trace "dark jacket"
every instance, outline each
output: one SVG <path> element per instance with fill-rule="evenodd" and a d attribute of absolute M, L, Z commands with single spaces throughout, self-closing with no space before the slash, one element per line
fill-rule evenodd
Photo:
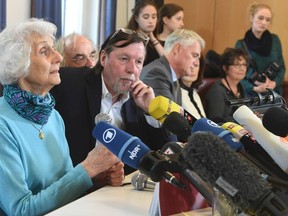
<path fill-rule="evenodd" d="M 140 78 L 144 83 L 152 87 L 156 96 L 161 95 L 170 99 L 180 105 L 182 104 L 181 94 L 181 90 L 179 85 L 177 89 L 177 87 L 173 81 L 171 68 L 167 59 L 165 56 L 161 56 L 160 58 L 155 60 L 149 64 L 144 67 L 141 73 Z"/>
<path fill-rule="evenodd" d="M 102 89 L 101 73 L 96 74 L 95 68 L 89 68 L 84 67 L 80 68 L 60 68 L 61 84 L 56 86 L 50 91 L 56 101 L 56 108 L 60 113 L 64 120 L 66 130 L 66 134 L 70 150 L 72 160 L 75 165 L 83 161 L 86 157 L 89 151 L 94 148 L 96 141 L 92 136 L 92 132 L 95 125 L 94 120 L 96 115 L 100 112 Z M 175 136 L 170 136 L 167 130 L 160 128 L 155 128 L 149 125 L 146 121 L 143 110 L 137 106 L 131 96 L 129 100 L 124 103 L 121 112 L 126 129 L 125 131 L 134 136 L 138 137 L 149 147 L 154 150 L 161 149 L 164 144 L 172 140 L 175 140 Z"/>

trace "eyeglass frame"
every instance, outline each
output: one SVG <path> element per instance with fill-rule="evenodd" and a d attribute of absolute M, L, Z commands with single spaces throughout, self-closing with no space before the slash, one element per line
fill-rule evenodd
<path fill-rule="evenodd" d="M 72 58 L 72 61 L 78 65 L 82 64 L 84 60 L 85 61 L 86 59 L 86 63 L 88 59 L 91 61 L 95 62 L 97 61 L 96 56 L 96 50 L 95 50 L 91 52 L 89 56 L 87 56 L 83 54 L 76 54 L 76 56 Z M 77 60 L 77 58 L 80 58 L 78 57 L 83 57 L 83 59 Z"/>
<path fill-rule="evenodd" d="M 239 69 L 243 66 L 247 68 L 246 69 L 250 66 L 249 65 L 248 63 L 238 64 L 240 63 L 232 63 L 234 64 L 230 64 L 229 66 L 233 66 L 237 69 Z"/>
<path fill-rule="evenodd" d="M 134 31 L 134 30 L 122 28 L 120 28 L 118 29 L 105 40 L 101 47 L 101 51 L 100 52 L 106 48 L 110 41 L 118 35 L 120 34 L 118 33 L 123 33 L 129 35 L 135 35 L 139 38 L 142 39 L 142 43 L 143 42 L 145 47 L 146 47 L 149 41 L 149 37 L 139 32 Z"/>

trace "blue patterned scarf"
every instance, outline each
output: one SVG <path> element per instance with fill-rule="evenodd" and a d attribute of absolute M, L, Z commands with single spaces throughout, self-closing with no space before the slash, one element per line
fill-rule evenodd
<path fill-rule="evenodd" d="M 29 92 L 21 90 L 18 85 L 4 85 L 3 94 L 3 95 L 5 99 L 9 104 L 19 115 L 28 120 L 38 124 L 42 125 L 46 124 L 51 113 L 55 105 L 55 100 L 49 93 L 44 97 L 40 95 L 35 95 Z"/>

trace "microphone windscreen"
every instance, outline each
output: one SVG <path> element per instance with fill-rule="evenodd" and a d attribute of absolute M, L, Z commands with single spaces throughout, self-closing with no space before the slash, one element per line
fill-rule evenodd
<path fill-rule="evenodd" d="M 229 199 L 243 210 L 247 209 L 252 203 L 257 201 L 260 197 L 270 189 L 270 185 L 263 179 L 261 177 L 256 168 L 249 163 L 243 160 L 219 137 L 209 132 L 196 132 L 189 137 L 188 142 L 183 149 L 182 154 L 184 159 L 188 164 L 191 170 L 199 174 L 203 179 L 208 181 L 215 187 L 219 189 Z"/>
<path fill-rule="evenodd" d="M 194 124 L 192 128 L 192 132 L 203 131 L 207 131 L 211 132 L 216 135 L 222 138 L 230 147 L 231 148 L 236 151 L 244 148 L 242 143 L 237 140 L 228 130 L 224 130 L 224 129 L 214 122 L 206 118 L 200 118 L 202 119 L 198 119 Z"/>
<path fill-rule="evenodd" d="M 166 118 L 163 123 L 163 127 L 167 129 L 174 134 L 178 136 L 178 140 L 182 142 L 186 142 L 188 138 L 191 134 L 191 127 L 189 124 L 189 123 L 186 118 L 179 113 L 175 112 L 171 112 Z"/>
<path fill-rule="evenodd" d="M 149 106 L 148 111 L 151 116 L 160 122 L 163 123 L 167 116 L 172 112 L 184 113 L 184 112 L 183 108 L 176 103 L 169 99 L 163 96 L 157 96 L 150 102 Z"/>
<path fill-rule="evenodd" d="M 288 135 L 288 111 L 283 109 L 284 108 L 276 107 L 271 107 L 265 112 L 262 119 L 262 123 L 265 128 L 269 131 L 278 136 L 285 137 Z"/>
<path fill-rule="evenodd" d="M 98 122 L 94 129 L 92 133 L 93 137 L 97 139 L 101 143 L 105 146 L 115 155 L 123 162 L 133 168 L 138 169 L 138 164 L 143 155 L 147 153 L 150 149 L 137 137 L 134 137 L 127 133 L 105 122 Z"/>
<path fill-rule="evenodd" d="M 112 118 L 106 113 L 98 113 L 95 117 L 94 121 L 96 126 L 98 123 L 103 121 L 108 123 L 111 124 L 112 120 Z"/>

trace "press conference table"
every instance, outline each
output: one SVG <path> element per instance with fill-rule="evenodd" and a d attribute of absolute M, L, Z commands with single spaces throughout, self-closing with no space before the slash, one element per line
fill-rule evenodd
<path fill-rule="evenodd" d="M 106 186 L 81 198 L 58 209 L 47 214 L 47 216 L 78 216 L 82 215 L 89 216 L 106 215 L 129 216 L 134 216 L 149 215 L 149 210 L 153 195 L 153 191 L 146 190 L 142 191 L 135 190 L 131 184 L 126 184 L 126 185 L 119 187 Z M 130 182 L 132 175 L 126 177 L 125 182 Z M 191 215 L 203 215 L 201 214 L 188 214 Z M 204 214 L 207 215 L 212 215 L 210 214 Z"/>
<path fill-rule="evenodd" d="M 142 215 L 149 215 L 149 209 L 153 194 L 153 191 L 139 191 L 135 190 L 131 184 L 119 187 L 106 186 L 79 199 L 56 210 L 48 214 L 50 216 L 78 216 L 83 215 L 87 216 L 106 215 L 129 216 Z"/>

